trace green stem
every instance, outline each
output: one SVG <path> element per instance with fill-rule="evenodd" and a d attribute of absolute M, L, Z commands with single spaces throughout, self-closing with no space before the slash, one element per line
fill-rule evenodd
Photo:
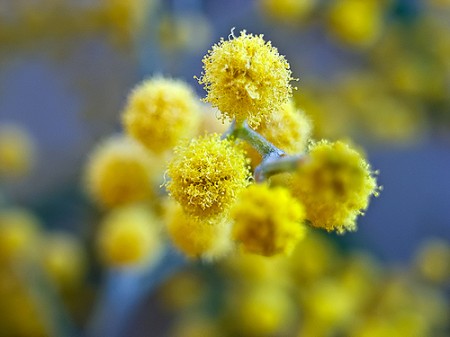
<path fill-rule="evenodd" d="M 236 128 L 236 122 L 237 121 L 233 120 L 228 129 L 222 134 L 221 138 L 222 140 L 227 139 L 233 136 Z"/>
<path fill-rule="evenodd" d="M 277 158 L 270 158 L 267 160 L 263 160 L 261 164 L 256 167 L 254 173 L 256 182 L 261 182 L 273 175 L 285 172 L 290 172 L 294 171 L 307 160 L 308 160 L 308 156 L 304 154 L 300 154 L 296 155 L 290 156 L 285 156 Z"/>
<path fill-rule="evenodd" d="M 255 182 L 261 182 L 273 175 L 285 172 L 290 172 L 295 170 L 308 159 L 307 155 L 301 154 L 289 156 L 282 150 L 278 148 L 257 132 L 249 127 L 246 121 L 238 122 L 234 119 L 228 130 L 222 135 L 222 139 L 233 137 L 239 138 L 248 142 L 262 157 L 262 163 L 256 167 L 254 173 Z"/>
<path fill-rule="evenodd" d="M 285 152 L 278 148 L 270 142 L 260 134 L 249 127 L 245 121 L 240 123 L 236 123 L 235 127 L 231 134 L 236 137 L 246 141 L 254 148 L 255 148 L 262 157 L 264 161 L 269 158 L 278 158 L 284 156 Z"/>

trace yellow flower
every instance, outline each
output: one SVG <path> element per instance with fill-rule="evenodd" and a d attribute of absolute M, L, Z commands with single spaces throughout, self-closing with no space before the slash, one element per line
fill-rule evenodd
<path fill-rule="evenodd" d="M 27 210 L 18 208 L 4 209 L 0 213 L 0 263 L 7 263 L 11 261 L 13 262 L 19 259 L 30 257 L 39 244 L 39 229 L 40 225 L 37 218 Z"/>
<path fill-rule="evenodd" d="M 115 136 L 105 141 L 98 146 L 91 155 L 86 168 L 86 186 L 90 194 L 100 205 L 108 207 L 113 207 L 148 199 L 154 194 L 152 185 L 154 172 L 155 171 L 154 164 L 148 154 L 142 146 L 133 140 L 122 136 Z"/>
<path fill-rule="evenodd" d="M 207 16 L 200 12 L 197 14 L 194 12 L 187 12 L 185 13 L 167 14 L 160 17 L 158 31 L 159 42 L 162 50 L 168 55 L 171 53 L 189 52 L 191 53 L 203 51 L 208 44 L 211 38 L 212 29 L 211 24 Z M 195 35 L 195 39 L 191 38 Z"/>
<path fill-rule="evenodd" d="M 335 328 L 348 325 L 355 316 L 356 312 L 355 303 L 357 299 L 346 289 L 341 286 L 336 280 L 324 278 L 317 280 L 305 294 L 302 300 L 304 301 L 303 305 L 304 309 L 305 321 L 312 323 L 318 327 L 317 335 L 327 335 L 325 334 L 319 334 L 320 329 L 323 332 L 331 331 Z"/>
<path fill-rule="evenodd" d="M 444 284 L 450 280 L 450 245 L 446 240 L 434 238 L 426 240 L 422 243 L 419 249 L 416 253 L 415 260 L 415 264 L 418 271 L 422 277 L 431 282 Z"/>
<path fill-rule="evenodd" d="M 244 151 L 230 140 L 221 140 L 217 133 L 196 138 L 186 145 L 176 146 L 174 156 L 168 166 L 167 174 L 170 179 L 166 184 L 169 194 L 180 203 L 186 213 L 192 216 L 203 218 L 209 218 L 217 216 L 230 208 L 239 194 L 248 184 L 250 174 L 245 156 Z"/>
<path fill-rule="evenodd" d="M 330 239 L 325 235 L 315 230 L 310 229 L 303 240 L 295 248 L 288 260 L 290 272 L 295 283 L 305 288 L 323 278 L 332 271 L 334 267 L 340 263 L 340 257 L 339 252 Z"/>
<path fill-rule="evenodd" d="M 310 119 L 305 114 L 302 110 L 296 109 L 293 100 L 288 100 L 277 112 L 273 114 L 270 120 L 264 121 L 255 129 L 270 142 L 287 153 L 288 154 L 297 154 L 304 151 L 310 136 L 312 127 Z M 252 160 L 252 165 L 256 165 L 261 161 L 261 157 L 258 152 L 249 146 L 246 146 L 248 155 Z"/>
<path fill-rule="evenodd" d="M 220 267 L 223 273 L 236 282 L 243 284 L 269 284 L 274 285 L 287 286 L 292 283 L 290 274 L 287 267 L 292 258 L 284 255 L 278 255 L 268 258 L 266 256 L 246 253 L 241 250 L 221 261 Z"/>
<path fill-rule="evenodd" d="M 232 326 L 233 332 L 231 335 L 236 336 L 286 336 L 286 330 L 292 327 L 294 321 L 293 313 L 295 312 L 294 305 L 286 290 L 279 286 L 268 283 L 257 284 L 252 284 L 250 288 L 246 287 L 228 297 L 229 304 L 228 305 L 229 315 L 233 322 Z"/>
<path fill-rule="evenodd" d="M 314 127 L 313 133 L 313 137 L 317 139 L 326 138 L 338 139 L 344 135 L 348 135 L 354 123 L 354 117 L 350 115 L 348 105 L 342 98 L 342 96 L 335 93 L 328 93 L 323 89 L 324 85 L 322 84 L 317 86 L 312 84 L 310 88 L 303 88 L 301 95 L 296 95 L 295 98 L 301 108 L 311 120 Z"/>
<path fill-rule="evenodd" d="M 44 269 L 55 284 L 62 288 L 77 286 L 81 284 L 82 279 L 86 272 L 87 262 L 85 253 L 81 244 L 76 237 L 67 233 L 60 232 L 58 233 L 53 233 L 44 238 L 42 261 Z"/>
<path fill-rule="evenodd" d="M 364 46 L 372 44 L 379 36 L 382 30 L 383 18 L 383 6 L 379 1 L 371 0 L 362 1 L 358 0 L 340 0 L 334 2 L 331 7 L 329 13 L 329 25 L 332 32 L 335 35 L 342 41 L 351 45 L 358 46 Z"/>
<path fill-rule="evenodd" d="M 282 104 L 286 102 L 292 94 L 292 88 L 289 82 L 292 80 L 290 66 L 283 56 L 279 54 L 277 49 L 263 39 L 263 35 L 252 35 L 242 31 L 240 37 L 235 37 L 232 32 L 230 40 L 221 39 L 203 59 L 203 71 L 199 83 L 204 85 L 207 95 L 204 101 L 209 102 L 220 110 L 222 114 L 222 119 L 235 119 L 241 121 L 247 119 L 249 126 L 256 127 L 263 120 L 268 119 L 272 113 L 276 112 Z"/>
<path fill-rule="evenodd" d="M 153 262 L 160 255 L 161 245 L 157 220 L 150 211 L 141 206 L 130 206 L 128 207 L 114 210 L 106 216 L 101 225 L 98 235 L 98 249 L 100 257 L 105 264 L 112 267 L 120 267 L 141 265 L 145 263 Z"/>
<path fill-rule="evenodd" d="M 183 211 L 181 207 L 177 207 L 170 213 L 170 218 L 167 224 L 167 229 L 170 237 L 174 245 L 187 256 L 191 258 L 203 258 L 209 260 L 220 258 L 229 253 L 233 246 L 230 237 L 230 222 L 225 218 L 217 219 L 201 219 L 187 215 Z"/>
<path fill-rule="evenodd" d="M 174 147 L 182 138 L 189 138 L 195 135 L 200 122 L 200 110 L 199 103 L 195 94 L 188 84 L 178 80 L 159 77 L 147 80 L 138 85 L 130 94 L 127 105 L 123 113 L 123 122 L 127 132 L 129 134 L 140 142 L 153 152 L 159 154 Z"/>
<path fill-rule="evenodd" d="M 129 42 L 133 36 L 137 34 L 142 25 L 146 15 L 153 5 L 154 0 L 101 0 L 101 19 L 114 30 L 112 31 L 115 42 L 122 43 Z"/>
<path fill-rule="evenodd" d="M 20 273 L 18 268 L 0 269 L 0 307 L 1 313 L 0 318 L 1 336 L 48 336 L 54 332 L 54 330 L 50 331 L 49 318 L 42 306 L 42 294 L 36 293 L 37 284 L 30 284 L 30 280 L 35 280 L 35 276 L 28 274 Z"/>
<path fill-rule="evenodd" d="M 356 217 L 367 208 L 370 196 L 379 194 L 377 184 L 370 167 L 361 154 L 340 141 L 331 143 L 326 141 L 321 141 L 312 145 L 310 151 L 310 161 L 300 167 L 292 179 L 294 194 L 305 205 L 307 218 L 313 226 L 323 228 L 329 231 L 335 230 L 339 233 L 356 229 Z"/>
<path fill-rule="evenodd" d="M 261 9 L 265 15 L 274 20 L 280 23 L 299 23 L 312 12 L 317 3 L 317 0 L 259 0 L 260 5 Z"/>
<path fill-rule="evenodd" d="M 271 188 L 265 184 L 254 184 L 247 188 L 241 195 L 239 200 L 232 209 L 232 216 L 235 221 L 232 231 L 233 238 L 242 245 L 243 249 L 247 252 L 270 256 L 281 253 L 286 254 L 291 253 L 296 244 L 304 235 L 305 230 L 302 224 L 304 217 L 304 207 L 291 195 L 287 189 L 281 187 Z"/>
<path fill-rule="evenodd" d="M 13 177 L 21 176 L 28 173 L 34 161 L 35 150 L 33 142 L 27 132 L 18 126 L 5 124 L 0 126 L 0 176 Z"/>

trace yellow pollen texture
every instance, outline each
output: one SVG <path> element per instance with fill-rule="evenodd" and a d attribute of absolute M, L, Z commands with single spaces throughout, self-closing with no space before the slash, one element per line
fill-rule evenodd
<path fill-rule="evenodd" d="M 204 85 L 207 95 L 204 101 L 209 102 L 220 110 L 222 114 L 222 119 L 235 119 L 239 121 L 247 120 L 248 124 L 252 127 L 258 126 L 262 120 L 266 120 L 284 103 L 292 96 L 292 88 L 290 81 L 292 80 L 290 66 L 284 57 L 278 53 L 277 49 L 263 39 L 263 35 L 252 35 L 242 31 L 240 36 L 236 37 L 232 34 L 229 40 L 221 39 L 219 43 L 213 46 L 203 60 L 204 70 L 198 82 Z"/>
<path fill-rule="evenodd" d="M 248 184 L 250 173 L 244 151 L 230 140 L 221 140 L 219 135 L 212 134 L 193 139 L 190 143 L 176 147 L 174 155 L 168 166 L 167 172 L 169 179 L 166 186 L 171 196 L 180 203 L 186 213 L 192 216 L 203 218 L 211 218 L 224 212 L 230 208 L 239 194 Z"/>

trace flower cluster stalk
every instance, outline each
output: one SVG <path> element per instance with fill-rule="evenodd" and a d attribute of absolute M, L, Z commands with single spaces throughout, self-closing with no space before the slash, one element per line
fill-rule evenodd
<path fill-rule="evenodd" d="M 274 145 L 259 133 L 251 128 L 249 126 L 246 122 L 238 123 L 234 120 L 228 131 L 223 136 L 227 138 L 232 136 L 247 141 L 262 157 L 262 163 L 255 168 L 254 177 L 256 182 L 261 182 L 273 175 L 285 172 L 295 171 L 299 166 L 307 160 L 307 156 L 304 154 L 299 154 L 292 156 L 288 156 L 285 152 Z"/>

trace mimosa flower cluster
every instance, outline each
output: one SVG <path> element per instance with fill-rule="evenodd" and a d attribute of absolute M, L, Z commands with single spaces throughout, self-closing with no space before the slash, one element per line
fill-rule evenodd
<path fill-rule="evenodd" d="M 305 236 L 307 225 L 341 233 L 356 229 L 356 218 L 367 208 L 371 194 L 376 196 L 378 189 L 374 173 L 362 154 L 345 143 L 311 139 L 311 122 L 292 100 L 292 75 L 289 64 L 276 48 L 261 35 L 252 35 L 243 30 L 238 37 L 232 32 L 228 40 L 221 39 L 203 59 L 204 69 L 198 81 L 208 93 L 204 100 L 219 110 L 218 121 L 232 120 L 229 130 L 221 134 L 200 130 L 200 125 L 209 123 L 193 90 L 185 82 L 160 76 L 145 80 L 132 91 L 122 116 L 125 129 L 128 135 L 114 138 L 98 148 L 91 157 L 87 170 L 88 189 L 99 204 L 109 208 L 129 206 L 138 202 L 153 206 L 148 208 L 150 215 L 130 215 L 131 210 L 112 210 L 113 214 L 107 216 L 100 233 L 99 247 L 102 258 L 108 265 L 138 264 L 158 255 L 159 247 L 150 236 L 167 235 L 175 247 L 190 258 L 218 259 L 234 251 L 246 252 L 264 256 L 289 255 L 301 239 Z M 158 186 L 165 189 L 171 200 L 164 202 L 165 194 L 157 191 Z M 164 224 L 162 234 L 154 228 L 159 221 Z M 168 162 L 165 170 L 155 163 Z"/>
<path fill-rule="evenodd" d="M 290 253 L 303 236 L 305 223 L 339 233 L 356 229 L 356 217 L 367 208 L 370 196 L 376 194 L 378 189 L 372 170 L 361 154 L 342 142 L 311 141 L 307 150 L 306 146 L 311 127 L 308 119 L 289 102 L 293 90 L 290 83 L 293 79 L 288 63 L 269 42 L 265 42 L 262 35 L 256 36 L 242 31 L 238 38 L 232 33 L 227 41 L 222 40 L 210 50 L 203 60 L 204 70 L 199 81 L 208 93 L 205 99 L 220 110 L 223 118 L 231 118 L 234 122 L 228 133 L 221 137 L 207 136 L 193 139 L 186 148 L 177 148 L 168 166 L 166 185 L 170 195 L 178 202 L 187 214 L 205 220 L 214 217 L 231 219 L 231 238 L 240 250 L 267 256 Z M 235 160 L 242 142 L 259 153 L 263 160 L 255 166 L 253 179 L 246 184 L 244 160 Z M 276 174 L 290 172 L 290 178 L 280 186 L 274 188 L 267 179 Z"/>

